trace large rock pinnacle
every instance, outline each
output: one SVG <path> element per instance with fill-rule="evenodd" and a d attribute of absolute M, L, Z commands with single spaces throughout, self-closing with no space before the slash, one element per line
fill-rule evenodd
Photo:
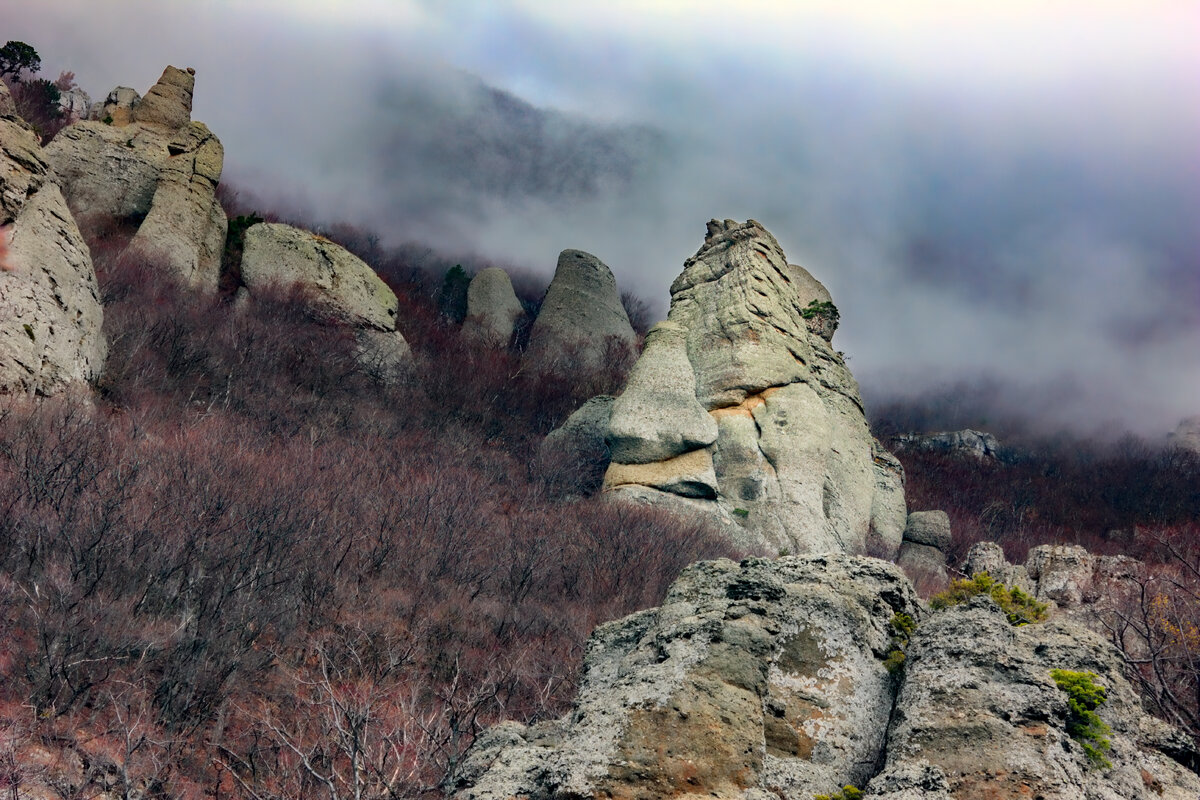
<path fill-rule="evenodd" d="M 654 329 L 623 393 L 614 404 L 608 439 L 613 458 L 605 485 L 615 496 L 691 511 L 705 511 L 721 521 L 733 537 L 748 546 L 795 552 L 896 552 L 905 524 L 901 469 L 870 435 L 857 386 L 841 355 L 829 346 L 838 315 L 827 290 L 803 268 L 789 264 L 776 239 L 757 222 L 712 221 L 703 244 L 672 285 L 669 318 Z M 707 474 L 714 476 L 710 492 L 699 491 L 697 481 Z"/>

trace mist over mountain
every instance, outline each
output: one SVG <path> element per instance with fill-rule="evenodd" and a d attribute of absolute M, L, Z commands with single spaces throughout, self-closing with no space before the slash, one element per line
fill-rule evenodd
<path fill-rule="evenodd" d="M 235 13 L 224 4 L 123 2 L 99 8 L 74 0 L 55 0 L 9 11 L 7 35 L 36 43 L 48 69 L 74 69 L 95 97 L 120 82 L 150 85 L 164 62 L 190 64 L 208 87 L 196 105 L 228 147 L 226 181 L 276 207 L 372 227 L 388 242 L 415 240 L 444 253 L 472 252 L 549 275 L 559 249 L 578 247 L 604 258 L 621 282 L 665 313 L 666 289 L 694 248 L 699 222 L 711 217 L 761 220 L 791 255 L 830 286 L 846 324 L 836 344 L 851 357 L 870 404 L 968 381 L 1002 387 L 988 396 L 1009 412 L 1035 415 L 1040 426 L 1161 435 L 1195 410 L 1200 387 L 1200 156 L 1199 56 L 1186 35 L 1197 13 L 1184 3 L 1142 12 L 1069 3 L 955 13 L 934 2 L 860 13 L 817 1 L 786 9 L 752 3 L 734 15 L 709 2 L 688 9 L 557 7 L 517 0 L 496 4 L 368 3 L 335 13 L 320 3 L 265 3 Z M 106 47 L 133 23 L 160 32 L 129 47 Z"/>

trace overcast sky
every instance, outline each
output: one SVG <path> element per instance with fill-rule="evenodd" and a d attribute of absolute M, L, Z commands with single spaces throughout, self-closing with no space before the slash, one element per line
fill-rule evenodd
<path fill-rule="evenodd" d="M 392 240 L 417 239 L 450 253 L 470 251 L 549 273 L 563 247 L 591 250 L 612 267 L 620 282 L 665 309 L 668 285 L 700 243 L 709 217 L 757 218 L 777 236 L 789 257 L 827 283 L 843 316 L 836 343 L 871 399 L 979 379 L 994 380 L 996 401 L 1026 407 L 1050 425 L 1159 434 L 1200 409 L 1200 6 L 1195 2 L 845 0 L 782 2 L 490 0 L 228 1 L 0 0 L 0 36 L 34 44 L 50 77 L 68 68 L 97 100 L 116 84 L 147 90 L 167 63 L 197 68 L 194 117 L 207 123 L 226 145 L 226 180 L 328 218 L 367 223 Z"/>

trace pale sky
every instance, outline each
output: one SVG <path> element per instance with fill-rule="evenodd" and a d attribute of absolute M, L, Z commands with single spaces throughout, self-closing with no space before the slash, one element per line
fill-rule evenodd
<path fill-rule="evenodd" d="M 999 401 L 1033 406 L 1050 424 L 1159 434 L 1200 409 L 1200 43 L 1200 2 L 1009 1 L 992 3 L 932 0 L 749 2 L 363 0 L 359 2 L 144 0 L 0 0 L 2 35 L 34 44 L 50 77 L 69 68 L 96 100 L 118 83 L 146 91 L 167 63 L 197 68 L 195 118 L 206 122 L 226 145 L 226 178 L 231 184 L 323 216 L 369 224 L 391 240 L 420 240 L 449 254 L 470 253 L 550 274 L 560 248 L 594 251 L 629 286 L 665 311 L 669 283 L 700 244 L 708 217 L 757 218 L 775 234 L 792 260 L 804 265 L 830 288 L 844 320 L 834 344 L 846 351 L 868 398 L 927 389 L 960 379 L 991 378 L 1005 388 Z"/>

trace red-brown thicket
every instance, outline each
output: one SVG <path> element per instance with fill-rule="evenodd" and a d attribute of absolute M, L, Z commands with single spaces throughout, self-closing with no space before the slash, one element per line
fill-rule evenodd
<path fill-rule="evenodd" d="M 435 789 L 482 724 L 505 718 L 532 720 L 560 714 L 573 696 L 583 643 L 595 624 L 656 603 L 681 568 L 693 560 L 732 553 L 710 530 L 653 512 L 619 507 L 598 500 L 558 503 L 531 463 L 536 442 L 587 396 L 620 385 L 619 369 L 602 370 L 576 384 L 524 372 L 516 355 L 474 353 L 440 317 L 431 299 L 399 280 L 402 328 L 416 352 L 421 379 L 405 386 L 380 386 L 355 365 L 353 336 L 286 295 L 256 297 L 251 307 L 182 291 L 150 264 L 121 255 L 128 230 L 89 231 L 104 300 L 109 359 L 97 396 L 6 403 L 0 415 L 0 637 L 0 781 L 9 788 L 64 782 L 84 793 L 106 789 L 183 797 L 411 796 Z M 63 765 L 18 770 L 38 748 L 63 753 Z"/>
<path fill-rule="evenodd" d="M 943 509 L 950 515 L 954 537 L 954 558 L 961 559 L 972 544 L 983 539 L 1002 543 L 1010 559 L 1023 560 L 1030 546 L 1047 543 L 1075 543 L 1099 553 L 1119 553 L 1154 558 L 1153 538 L 1139 534 L 1140 529 L 1191 524 L 1200 519 L 1200 459 L 1180 450 L 1155 449 L 1132 440 L 1109 446 L 1073 441 L 1035 449 L 1006 462 L 979 459 L 950 454 L 900 452 L 906 471 L 906 495 L 911 509 Z"/>

